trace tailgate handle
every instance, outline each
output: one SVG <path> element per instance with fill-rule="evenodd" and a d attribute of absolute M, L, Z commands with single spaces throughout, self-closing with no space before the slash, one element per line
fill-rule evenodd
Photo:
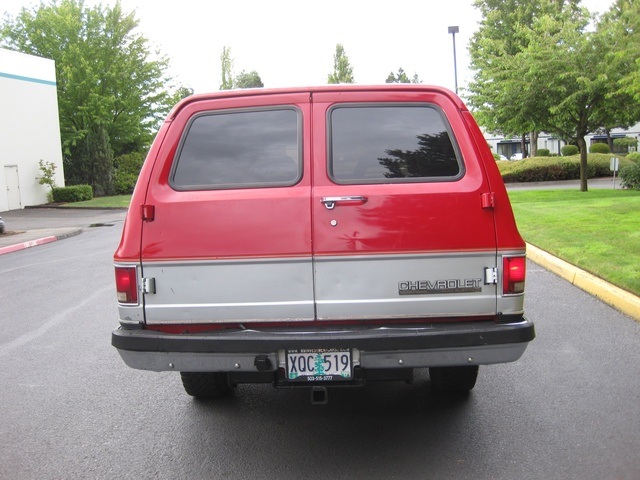
<path fill-rule="evenodd" d="M 342 203 L 349 204 L 361 204 L 366 203 L 368 197 L 362 196 L 340 196 L 336 197 L 323 197 L 321 201 L 325 206 L 327 210 L 331 210 L 335 208 L 336 204 Z"/>

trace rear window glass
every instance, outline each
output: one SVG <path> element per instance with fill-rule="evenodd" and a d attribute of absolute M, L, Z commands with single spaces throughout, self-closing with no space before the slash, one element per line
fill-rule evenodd
<path fill-rule="evenodd" d="M 170 182 L 173 187 L 179 190 L 189 190 L 289 186 L 298 182 L 301 177 L 301 123 L 298 111 L 292 108 L 246 111 L 230 111 L 222 113 L 210 113 L 197 116 L 188 125 L 173 165 Z"/>
<path fill-rule="evenodd" d="M 445 117 L 436 106 L 422 105 L 384 106 L 377 105 L 339 106 L 331 110 L 329 118 L 330 142 L 329 174 L 338 183 L 377 183 L 456 180 L 464 174 L 463 165 Z"/>

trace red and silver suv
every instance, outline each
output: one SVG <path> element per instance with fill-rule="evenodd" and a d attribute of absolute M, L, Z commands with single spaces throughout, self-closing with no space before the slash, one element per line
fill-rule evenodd
<path fill-rule="evenodd" d="M 239 383 L 268 382 L 278 387 L 311 386 L 322 401 L 326 386 L 360 384 L 369 379 L 409 378 L 414 368 L 429 368 L 432 385 L 438 389 L 467 391 L 474 387 L 479 365 L 516 361 L 534 337 L 534 325 L 523 316 L 525 277 L 525 245 L 518 232 L 504 186 L 491 153 L 475 121 L 460 99 L 448 90 L 420 85 L 340 86 L 311 88 L 229 91 L 189 97 L 175 107 L 159 131 L 140 174 L 115 260 L 120 325 L 111 340 L 127 365 L 137 369 L 180 372 L 187 393 L 199 397 L 220 396 Z"/>

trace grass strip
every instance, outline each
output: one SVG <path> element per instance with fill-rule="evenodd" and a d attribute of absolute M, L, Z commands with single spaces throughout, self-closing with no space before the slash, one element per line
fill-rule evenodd
<path fill-rule="evenodd" d="M 64 207 L 75 208 L 77 207 L 90 208 L 128 208 L 131 199 L 131 195 L 119 195 L 117 196 L 96 197 L 91 200 L 78 202 L 68 203 L 60 206 Z"/>
<path fill-rule="evenodd" d="M 510 191 L 509 194 L 520 232 L 526 241 L 554 255 L 636 295 L 640 295 L 640 192 L 624 190 L 605 190 L 593 189 L 587 192 L 572 190 L 548 190 Z"/>

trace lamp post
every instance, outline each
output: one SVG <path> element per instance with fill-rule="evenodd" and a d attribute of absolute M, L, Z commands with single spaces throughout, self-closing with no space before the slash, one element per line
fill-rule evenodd
<path fill-rule="evenodd" d="M 456 49 L 455 34 L 459 32 L 459 27 L 457 26 L 449 26 L 448 29 L 448 34 L 452 34 L 453 40 L 453 46 L 454 68 L 455 90 L 456 94 L 458 94 L 457 68 L 456 51 Z"/>

